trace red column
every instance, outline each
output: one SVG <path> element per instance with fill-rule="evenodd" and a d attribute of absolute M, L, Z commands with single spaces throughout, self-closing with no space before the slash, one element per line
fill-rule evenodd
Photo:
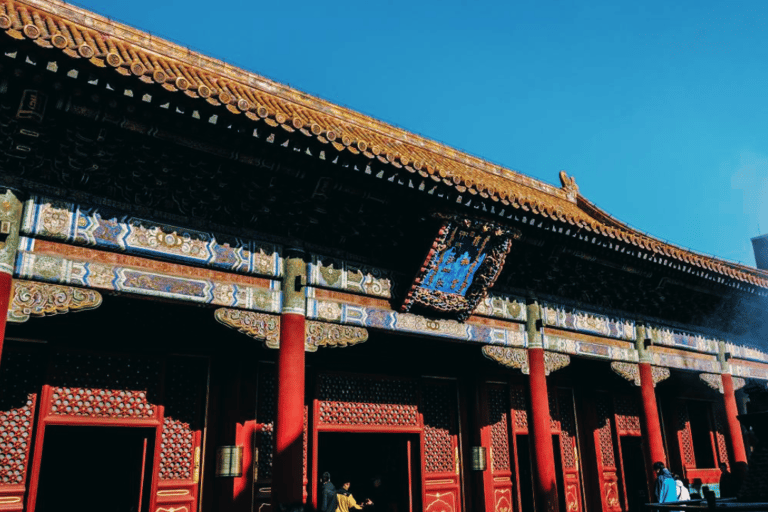
<path fill-rule="evenodd" d="M 729 435 L 734 457 L 734 462 L 739 463 L 739 462 L 746 463 L 747 459 L 744 444 L 740 422 L 738 420 L 738 410 L 736 402 L 732 376 L 726 372 L 721 375 L 723 385 L 725 408 L 728 426 Z"/>
<path fill-rule="evenodd" d="M 303 285 L 307 269 L 301 257 L 292 257 L 285 260 L 285 272 L 283 284 L 283 308 L 281 317 L 280 338 L 277 373 L 277 407 L 275 441 L 275 449 L 273 459 L 272 498 L 274 504 L 286 504 L 301 503 L 303 499 L 303 440 L 304 418 L 305 366 L 305 305 Z"/>
<path fill-rule="evenodd" d="M 533 447 L 535 464 L 533 468 L 534 476 L 534 484 L 538 510 L 549 512 L 558 510 L 558 496 L 557 491 L 549 405 L 544 360 L 544 350 L 540 348 L 529 348 L 528 354 L 530 373 L 529 385 L 531 401 Z"/>
<path fill-rule="evenodd" d="M 639 369 L 641 386 L 642 410 L 642 419 L 645 430 L 647 447 L 649 459 L 651 464 L 659 461 L 666 463 L 666 459 L 661 432 L 661 428 L 654 388 L 651 366 L 649 362 L 639 362 Z"/>

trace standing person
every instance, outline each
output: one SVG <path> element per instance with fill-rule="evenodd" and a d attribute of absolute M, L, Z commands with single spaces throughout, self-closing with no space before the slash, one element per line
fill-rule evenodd
<path fill-rule="evenodd" d="M 719 465 L 721 471 L 721 475 L 719 483 L 720 493 L 720 497 L 732 497 L 736 495 L 735 491 L 734 478 L 733 474 L 729 471 L 728 466 L 726 463 L 721 462 Z"/>
<path fill-rule="evenodd" d="M 349 490 L 351 483 L 350 481 L 345 481 L 342 486 L 342 488 L 337 491 L 337 498 L 338 504 L 335 512 L 348 512 L 353 509 L 361 510 L 365 505 L 373 504 L 370 500 L 366 500 L 362 503 L 358 504 Z"/>
<path fill-rule="evenodd" d="M 319 505 L 319 512 L 335 512 L 338 506 L 337 497 L 337 491 L 335 487 L 332 483 L 330 474 L 327 471 L 322 474 L 321 482 L 322 480 L 322 492 Z"/>
<path fill-rule="evenodd" d="M 690 501 L 691 497 L 688 489 L 682 479 L 678 474 L 674 474 L 673 477 L 675 481 L 676 487 L 676 491 L 677 501 Z"/>
<path fill-rule="evenodd" d="M 672 502 L 677 501 L 677 493 L 675 480 L 672 475 L 662 462 L 658 461 L 653 464 L 653 469 L 657 476 L 655 490 L 655 496 L 658 503 Z"/>

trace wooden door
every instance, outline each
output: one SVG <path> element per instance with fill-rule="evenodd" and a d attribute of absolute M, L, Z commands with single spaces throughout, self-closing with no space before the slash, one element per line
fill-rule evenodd
<path fill-rule="evenodd" d="M 517 491 L 514 482 L 514 460 L 512 446 L 514 441 L 511 437 L 509 386 L 505 383 L 486 383 L 483 400 L 485 421 L 481 431 L 482 446 L 486 448 L 487 458 L 487 470 L 483 475 L 486 509 L 495 512 L 511 512 L 517 497 Z"/>
<path fill-rule="evenodd" d="M 462 508 L 461 489 L 461 469 L 458 433 L 458 398 L 455 381 L 446 379 L 428 379 L 424 378 L 422 390 L 422 403 L 423 433 L 422 437 L 423 477 L 423 511 L 428 512 L 460 512 Z"/>
<path fill-rule="evenodd" d="M 618 512 L 622 510 L 619 488 L 619 479 L 616 452 L 614 444 L 613 410 L 611 397 L 606 393 L 595 393 L 593 417 L 593 440 L 596 452 L 596 458 L 602 508 L 604 512 Z"/>

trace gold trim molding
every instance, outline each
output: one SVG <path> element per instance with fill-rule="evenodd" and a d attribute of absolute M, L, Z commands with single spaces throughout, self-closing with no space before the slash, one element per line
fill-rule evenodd
<path fill-rule="evenodd" d="M 638 364 L 618 361 L 613 361 L 611 364 L 611 368 L 614 372 L 635 385 L 635 386 L 640 387 L 641 383 Z M 651 369 L 653 384 L 654 388 L 660 382 L 669 378 L 671 374 L 669 368 L 657 366 L 652 366 Z"/>
<path fill-rule="evenodd" d="M 711 388 L 721 394 L 724 394 L 724 390 L 722 381 L 722 377 L 720 374 L 702 373 L 698 377 Z M 734 392 L 746 386 L 746 380 L 738 377 L 732 377 Z"/>
<path fill-rule="evenodd" d="M 102 297 L 100 293 L 94 290 L 22 280 L 14 280 L 10 303 L 7 318 L 8 322 L 22 323 L 27 321 L 31 317 L 41 317 L 67 313 L 69 312 L 90 310 L 98 308 L 102 303 Z"/>
<path fill-rule="evenodd" d="M 367 341 L 368 337 L 368 330 L 362 327 L 351 326 L 312 321 L 307 320 L 305 326 L 306 339 L 305 344 L 305 350 L 309 352 L 313 352 L 317 351 L 318 347 L 328 347 L 337 348 L 350 346 Z"/>
<path fill-rule="evenodd" d="M 487 345 L 482 348 L 483 355 L 507 367 L 519 369 L 524 375 L 530 375 L 530 370 L 527 350 L 522 348 L 516 348 Z M 561 353 L 545 351 L 544 356 L 545 375 L 549 375 L 553 372 L 563 368 L 570 364 L 570 356 Z"/>
<path fill-rule="evenodd" d="M 264 342 L 268 348 L 279 348 L 280 326 L 280 320 L 279 316 L 227 308 L 220 308 L 215 311 L 214 315 L 217 321 L 250 337 Z"/>
<path fill-rule="evenodd" d="M 280 317 L 276 315 L 226 308 L 220 308 L 215 311 L 214 315 L 217 321 L 250 337 L 264 342 L 267 348 L 279 349 L 280 344 Z M 319 347 L 331 347 L 336 348 L 349 346 L 365 342 L 368 338 L 368 330 L 362 327 L 343 325 L 307 320 L 305 324 L 305 351 L 310 352 L 316 352 Z"/>

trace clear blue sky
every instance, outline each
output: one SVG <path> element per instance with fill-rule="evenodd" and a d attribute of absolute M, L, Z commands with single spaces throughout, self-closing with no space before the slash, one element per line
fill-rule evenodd
<path fill-rule="evenodd" d="M 575 176 L 582 195 L 615 217 L 655 236 L 718 257 L 755 265 L 749 238 L 768 231 L 768 7 L 767 1 L 515 1 L 394 1 L 360 2 L 137 0 L 126 2 L 79 0 L 81 6 L 287 84 L 443 142 L 544 181 L 559 184 L 557 173 L 562 169 Z"/>

